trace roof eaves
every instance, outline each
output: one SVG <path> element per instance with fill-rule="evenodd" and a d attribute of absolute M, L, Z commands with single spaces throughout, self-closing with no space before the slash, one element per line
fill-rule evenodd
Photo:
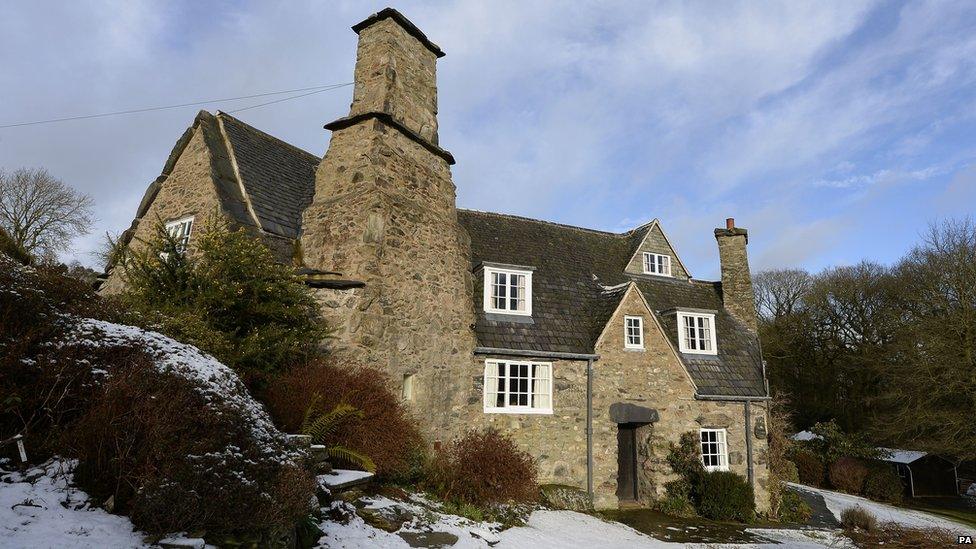
<path fill-rule="evenodd" d="M 584 232 L 617 237 L 624 237 L 629 233 L 617 233 L 595 229 L 532 218 L 511 214 L 464 208 L 459 208 L 457 210 L 478 215 L 498 217 L 541 224 L 562 228 L 575 230 Z"/>

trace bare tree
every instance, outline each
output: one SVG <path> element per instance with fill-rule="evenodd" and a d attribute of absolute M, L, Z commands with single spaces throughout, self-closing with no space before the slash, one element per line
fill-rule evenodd
<path fill-rule="evenodd" d="M 761 317 L 766 320 L 776 319 L 795 312 L 800 305 L 802 298 L 810 288 L 812 279 L 811 275 L 807 271 L 796 269 L 775 269 L 762 271 L 753 276 L 753 282 L 758 312 Z"/>
<path fill-rule="evenodd" d="M 94 220 L 92 212 L 93 202 L 90 197 L 71 188 L 42 168 L 22 168 L 10 173 L 0 171 L 0 225 L 15 245 L 35 258 L 52 258 L 60 251 L 66 250 L 74 237 L 88 233 Z"/>
<path fill-rule="evenodd" d="M 910 252 L 896 268 L 901 282 L 901 307 L 905 315 L 899 340 L 898 360 L 893 361 L 889 369 L 890 381 L 886 398 L 891 407 L 887 420 L 877 425 L 877 430 L 885 439 L 915 448 L 967 460 L 976 459 L 976 347 L 976 224 L 970 217 L 932 225 L 922 244 Z"/>

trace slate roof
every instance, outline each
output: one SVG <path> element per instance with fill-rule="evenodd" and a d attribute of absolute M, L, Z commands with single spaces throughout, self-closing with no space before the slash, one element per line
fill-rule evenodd
<path fill-rule="evenodd" d="M 486 262 L 536 267 L 533 274 L 532 317 L 514 320 L 507 315 L 503 321 L 496 315 L 485 314 L 482 304 L 481 277 L 476 277 L 477 288 L 475 292 L 476 332 L 481 346 L 514 349 L 577 353 L 593 353 L 593 345 L 622 295 L 622 291 L 608 292 L 604 288 L 628 281 L 622 272 L 633 250 L 628 238 L 614 234 L 511 216 L 466 210 L 458 210 L 459 221 L 471 238 L 472 269 Z"/>
<path fill-rule="evenodd" d="M 300 233 L 302 212 L 311 202 L 314 192 L 315 174 L 320 158 L 261 131 L 225 113 L 220 112 L 216 115 L 222 123 L 244 187 L 251 205 L 263 229 L 269 232 L 296 239 Z"/>
<path fill-rule="evenodd" d="M 675 309 L 685 308 L 715 311 L 717 355 L 687 354 L 678 352 L 698 389 L 699 395 L 766 396 L 759 343 L 756 335 L 723 308 L 721 292 L 721 284 L 717 282 L 683 281 L 658 277 L 634 275 L 633 278 L 648 304 L 655 313 L 675 349 L 679 349 L 677 318 Z"/>
<path fill-rule="evenodd" d="M 597 339 L 622 298 L 630 281 L 634 282 L 663 326 L 674 347 L 678 350 L 678 333 L 674 308 L 711 309 L 716 313 L 718 355 L 678 354 L 702 395 L 727 396 L 766 396 L 757 336 L 727 312 L 722 304 L 720 283 L 682 280 L 624 273 L 626 266 L 649 228 L 645 226 L 623 234 L 604 232 L 513 216 L 459 209 L 459 222 L 467 231 L 471 241 L 471 268 L 478 269 L 483 262 L 533 266 L 533 308 L 531 320 L 484 313 L 482 302 L 482 277 L 475 277 L 474 307 L 476 312 L 475 332 L 482 347 L 578 353 L 592 353 Z"/>

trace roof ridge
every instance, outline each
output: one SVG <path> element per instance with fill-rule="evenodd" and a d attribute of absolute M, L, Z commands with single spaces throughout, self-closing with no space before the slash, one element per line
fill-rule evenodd
<path fill-rule="evenodd" d="M 281 144 L 298 152 L 318 160 L 322 158 L 297 146 L 287 142 L 282 139 L 263 131 L 248 123 L 223 111 L 217 110 L 214 116 L 229 119 L 242 125 L 248 129 Z"/>
<path fill-rule="evenodd" d="M 586 232 L 594 233 L 618 237 L 624 237 L 630 234 L 630 231 L 623 233 L 617 233 L 572 225 L 551 221 L 532 218 L 517 215 L 463 208 L 456 209 L 461 212 L 466 212 L 484 215 L 488 215 L 502 217 L 527 221 Z"/>

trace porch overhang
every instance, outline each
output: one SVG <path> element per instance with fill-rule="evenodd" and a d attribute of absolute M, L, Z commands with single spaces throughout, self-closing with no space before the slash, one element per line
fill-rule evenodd
<path fill-rule="evenodd" d="M 659 421 L 659 415 L 657 410 L 630 403 L 615 403 L 610 406 L 609 413 L 611 421 L 620 424 L 626 423 L 647 424 Z"/>

